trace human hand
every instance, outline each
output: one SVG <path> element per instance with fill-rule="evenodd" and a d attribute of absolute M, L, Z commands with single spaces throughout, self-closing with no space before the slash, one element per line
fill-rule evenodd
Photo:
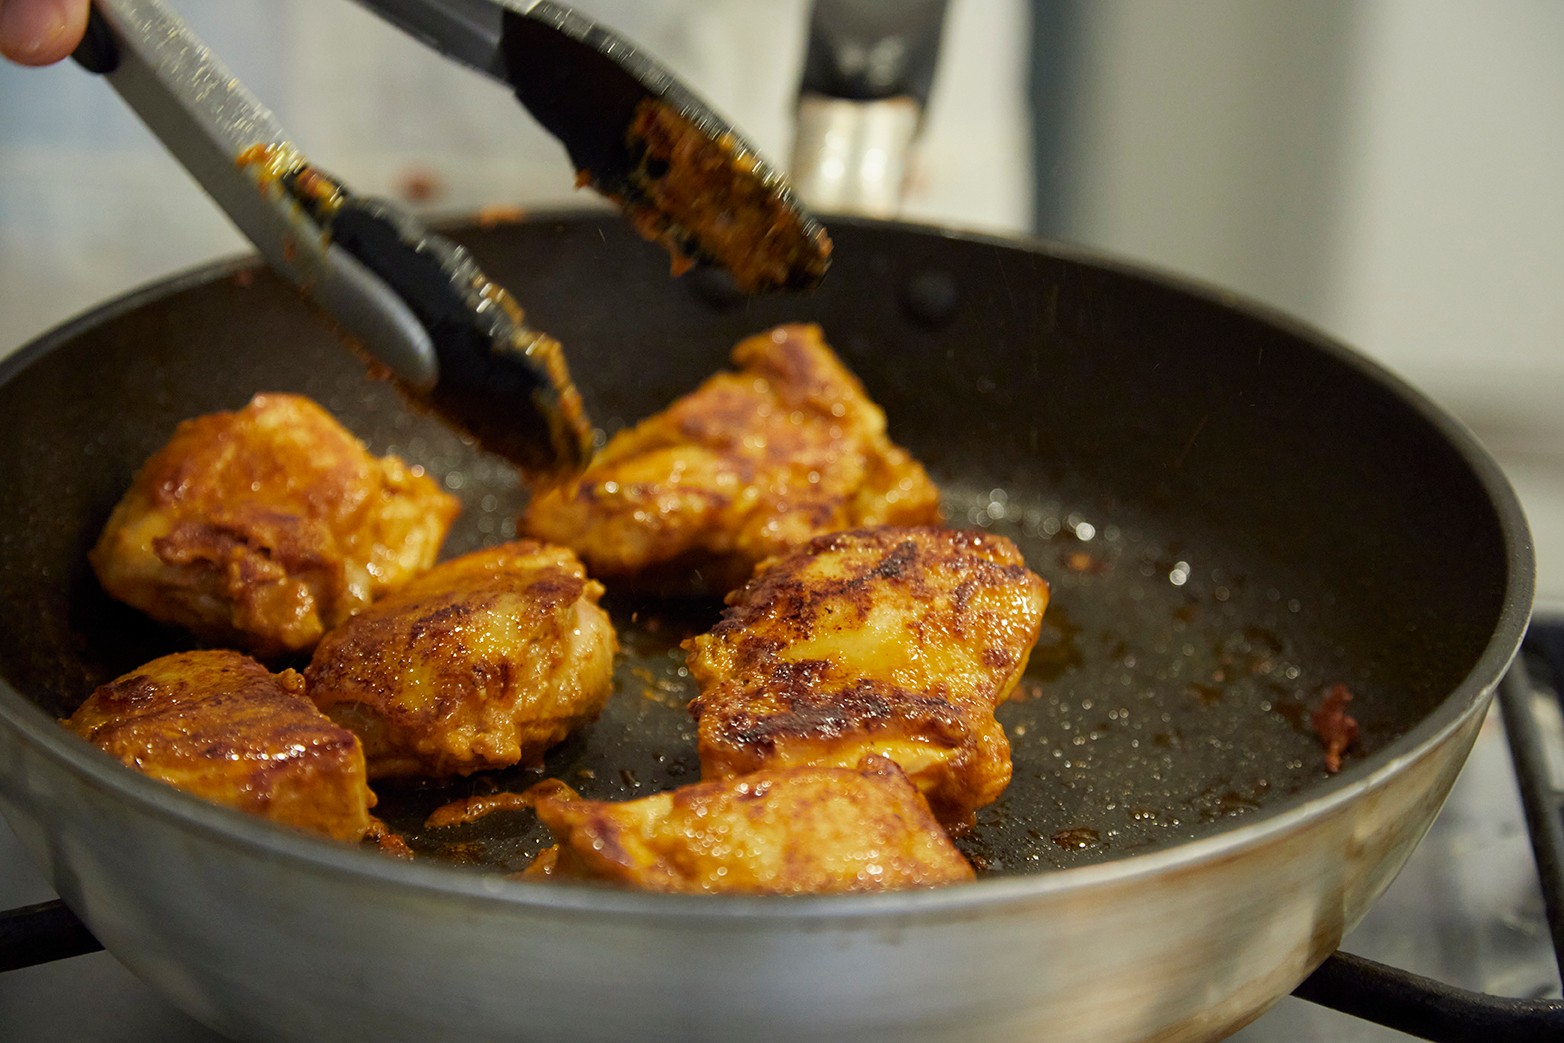
<path fill-rule="evenodd" d="M 0 0 L 0 53 L 13 61 L 26 65 L 47 65 L 68 56 L 82 40 L 87 20 L 90 0 Z"/>

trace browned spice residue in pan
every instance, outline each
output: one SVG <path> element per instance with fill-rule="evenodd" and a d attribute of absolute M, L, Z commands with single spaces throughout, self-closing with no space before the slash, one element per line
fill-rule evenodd
<path fill-rule="evenodd" d="M 530 810 L 533 802 L 526 794 L 503 791 L 497 793 L 471 796 L 442 805 L 430 813 L 425 820 L 425 827 L 435 829 L 472 823 L 498 811 Z"/>
<path fill-rule="evenodd" d="M 1050 838 L 1053 843 L 1066 850 L 1085 850 L 1096 846 L 1102 840 L 1097 830 L 1087 827 L 1076 827 L 1060 830 L 1052 834 Z"/>
<path fill-rule="evenodd" d="M 812 283 L 825 274 L 832 246 L 823 228 L 803 220 L 766 178 L 757 176 L 757 157 L 741 148 L 730 133 L 713 138 L 666 104 L 650 98 L 639 105 L 628 132 L 632 154 L 640 158 L 631 176 L 631 189 L 640 199 L 614 196 L 639 234 L 671 251 L 676 276 L 693 265 L 692 254 L 705 255 L 730 272 L 740 289 L 749 292 L 798 284 L 800 272 Z M 582 179 L 591 181 L 591 172 L 583 172 Z"/>
<path fill-rule="evenodd" d="M 482 207 L 478 210 L 475 219 L 480 228 L 490 229 L 504 225 L 518 223 L 526 218 L 526 212 L 522 207 L 512 204 L 490 204 Z"/>
<path fill-rule="evenodd" d="M 403 836 L 391 830 L 383 821 L 372 817 L 369 831 L 363 839 L 382 855 L 411 861 L 415 856 L 414 851 Z"/>
<path fill-rule="evenodd" d="M 1346 705 L 1354 697 L 1345 685 L 1335 684 L 1327 693 L 1321 705 L 1313 711 L 1310 718 L 1311 726 L 1325 748 L 1324 761 L 1326 770 L 1333 774 L 1340 771 L 1345 753 L 1356 741 L 1359 731 L 1358 721 L 1346 712 Z"/>
<path fill-rule="evenodd" d="M 235 158 L 235 163 L 240 169 L 249 171 L 263 192 L 282 191 L 279 183 L 286 177 L 294 177 L 294 191 L 311 201 L 323 216 L 328 216 L 335 211 L 344 198 L 342 187 L 332 179 L 309 166 L 303 156 L 289 144 L 258 144 L 243 149 Z"/>

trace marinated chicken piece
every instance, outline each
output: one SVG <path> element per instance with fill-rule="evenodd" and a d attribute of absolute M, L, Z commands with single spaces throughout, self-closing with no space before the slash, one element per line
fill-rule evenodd
<path fill-rule="evenodd" d="M 617 637 L 607 614 L 597 604 L 603 590 L 568 550 L 522 539 L 443 562 L 325 636 L 306 671 L 309 695 L 324 712 L 362 737 L 372 777 L 418 775 L 439 777 L 541 761 L 543 752 L 598 715 L 610 694 Z"/>
<path fill-rule="evenodd" d="M 975 810 L 995 800 L 1011 778 L 1009 743 L 993 712 L 1018 682 L 1038 635 L 1048 595 L 1047 583 L 1028 570 L 1015 544 L 995 534 L 937 528 L 880 528 L 820 536 L 792 555 L 764 562 L 747 585 L 730 595 L 721 621 L 708 633 L 685 641 L 689 667 L 701 691 L 690 707 L 696 719 L 703 777 L 724 779 L 766 769 L 804 765 L 852 766 L 872 752 L 898 763 L 927 798 L 938 819 L 958 831 L 971 825 Z"/>
<path fill-rule="evenodd" d="M 169 443 L 148 460 L 112 514 L 89 558 L 105 591 L 160 620 L 185 627 L 205 641 L 242 648 L 265 658 L 309 650 L 323 633 L 431 565 L 460 506 L 428 477 L 394 457 L 377 458 L 314 401 L 294 394 L 263 394 L 238 411 L 206 415 L 180 423 Z"/>
<path fill-rule="evenodd" d="M 663 593 L 721 594 L 744 582 L 761 559 L 790 550 L 817 534 L 865 525 L 938 523 L 938 492 L 920 464 L 886 437 L 884 414 L 826 344 L 817 325 L 786 325 L 741 341 L 732 352 L 739 371 L 718 373 L 664 411 L 614 435 L 577 480 L 534 497 L 521 522 L 527 533 L 575 548 L 595 576 Z"/>
<path fill-rule="evenodd" d="M 868 757 L 859 768 L 799 767 L 760 772 L 735 779 L 698 783 L 628 802 L 584 801 L 557 780 L 533 788 L 535 810 L 559 842 L 541 855 L 525 876 L 573 880 L 598 880 L 649 891 L 701 893 L 801 894 L 881 891 L 927 887 L 971 880 L 975 873 L 931 814 L 925 800 L 895 764 L 881 757 Z"/>
<path fill-rule="evenodd" d="M 303 679 L 292 669 L 273 675 L 261 663 L 236 651 L 188 651 L 159 658 L 97 689 L 63 724 L 128 766 L 199 797 L 304 831 L 351 843 L 362 838 L 371 825 L 369 809 L 376 802 L 367 785 L 364 753 L 356 736 L 329 720 L 303 694 Z"/>

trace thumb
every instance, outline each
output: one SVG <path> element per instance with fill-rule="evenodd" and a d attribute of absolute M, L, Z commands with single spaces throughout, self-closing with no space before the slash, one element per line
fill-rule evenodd
<path fill-rule="evenodd" d="M 84 33 L 88 14 L 88 0 L 0 0 L 0 54 L 16 62 L 26 65 L 47 65 L 68 56 L 80 42 Z"/>

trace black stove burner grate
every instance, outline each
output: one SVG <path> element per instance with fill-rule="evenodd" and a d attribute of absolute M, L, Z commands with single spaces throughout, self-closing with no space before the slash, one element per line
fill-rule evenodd
<path fill-rule="evenodd" d="M 103 948 L 89 930 L 59 899 L 27 906 L 0 913 L 0 973 L 97 951 Z"/>
<path fill-rule="evenodd" d="M 1564 1038 L 1564 1001 L 1503 998 L 1464 989 L 1339 951 L 1294 991 L 1299 997 L 1435 1043 L 1557 1043 Z M 1564 978 L 1564 794 L 1550 772 L 1545 726 L 1539 716 L 1538 700 L 1549 700 L 1564 713 L 1564 619 L 1533 621 L 1519 656 L 1499 685 L 1498 697 L 1542 889 L 1546 914 L 1560 973 Z"/>
<path fill-rule="evenodd" d="M 1564 1001 L 1505 998 L 1463 989 L 1347 953 L 1336 952 L 1294 991 L 1296 996 L 1434 1043 L 1554 1043 L 1564 1039 Z M 1519 657 L 1499 686 L 1499 699 L 1542 888 L 1547 919 L 1560 971 L 1564 978 L 1564 791 L 1550 773 L 1546 733 L 1537 711 L 1537 700 L 1551 700 L 1564 714 L 1564 620 L 1534 620 Z M 64 905 L 58 900 L 0 913 L 0 972 L 100 950 L 102 946 Z"/>
<path fill-rule="evenodd" d="M 1532 626 L 1517 669 L 1511 671 L 1515 681 L 1507 689 L 1501 688 L 1502 708 L 1521 791 L 1522 802 L 1543 891 L 1547 921 L 1561 973 L 1564 978 L 1564 781 L 1551 765 L 1542 728 L 1536 714 L 1535 699 L 1551 698 L 1556 711 L 1564 716 L 1564 618 Z"/>

